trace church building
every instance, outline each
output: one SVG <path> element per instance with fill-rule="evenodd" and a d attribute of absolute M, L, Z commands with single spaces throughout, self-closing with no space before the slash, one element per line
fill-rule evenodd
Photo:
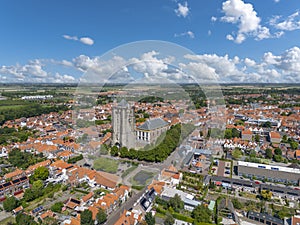
<path fill-rule="evenodd" d="M 130 105 L 124 98 L 121 102 L 112 107 L 112 128 L 113 132 L 112 139 L 113 143 L 111 144 L 116 144 L 120 146 L 124 146 L 128 148 L 140 148 L 146 146 L 144 145 L 155 143 L 156 140 L 161 134 L 169 129 L 169 123 L 160 118 L 149 119 L 143 124 L 137 127 L 136 128 L 135 122 L 134 107 Z"/>

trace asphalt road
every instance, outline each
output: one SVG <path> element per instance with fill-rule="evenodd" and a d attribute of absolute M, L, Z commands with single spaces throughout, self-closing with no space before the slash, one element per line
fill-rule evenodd
<path fill-rule="evenodd" d="M 109 225 L 114 225 L 120 217 L 120 215 L 125 211 L 123 210 L 128 210 L 133 207 L 134 203 L 140 198 L 147 189 L 147 187 L 145 187 L 145 188 L 137 193 L 133 194 L 133 196 L 127 200 L 124 204 L 109 216 L 107 222 L 104 224 Z"/>
<path fill-rule="evenodd" d="M 147 170 L 147 167 L 152 168 L 156 168 L 160 171 L 164 168 L 170 167 L 169 166 L 173 163 L 171 162 L 176 162 L 176 166 L 179 170 L 179 168 L 181 164 L 184 159 L 178 152 L 179 148 L 177 147 L 165 161 L 161 163 L 160 163 L 138 162 L 142 164 L 143 164 L 143 170 Z M 134 203 L 140 198 L 147 189 L 147 187 L 144 188 L 144 189 L 135 194 L 130 198 L 119 208 L 109 216 L 107 222 L 104 224 L 109 225 L 114 225 L 120 217 L 121 214 L 126 210 L 133 208 Z M 186 143 L 187 137 L 182 143 L 182 144 Z"/>

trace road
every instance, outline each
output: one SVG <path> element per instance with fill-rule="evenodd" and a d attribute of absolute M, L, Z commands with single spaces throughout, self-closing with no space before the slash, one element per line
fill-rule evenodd
<path fill-rule="evenodd" d="M 153 163 L 137 161 L 138 162 L 144 166 L 140 166 L 135 170 L 132 172 L 137 173 L 138 168 L 140 168 L 140 170 L 146 170 L 151 168 L 151 169 L 155 168 L 156 170 L 160 171 L 164 168 L 170 167 L 169 166 L 173 163 L 171 162 L 176 162 L 176 168 L 177 166 L 178 170 L 181 164 L 184 159 L 185 158 L 181 156 L 178 151 L 180 147 L 177 147 L 164 162 L 160 163 Z M 134 204 L 143 194 L 147 189 L 147 187 L 145 187 L 145 188 L 137 193 L 136 193 L 119 208 L 109 216 L 107 222 L 104 224 L 109 225 L 114 225 L 120 217 L 121 214 L 126 210 L 133 208 Z M 186 143 L 187 138 L 181 143 Z M 132 176 L 132 173 L 127 176 L 128 177 Z M 136 161 L 134 160 L 133 160 L 131 161 Z"/>
<path fill-rule="evenodd" d="M 120 217 L 120 215 L 125 211 L 123 210 L 128 210 L 133 207 L 134 203 L 140 198 L 147 189 L 147 187 L 145 187 L 145 188 L 137 193 L 133 194 L 133 196 L 126 201 L 123 205 L 111 214 L 108 218 L 107 222 L 104 224 L 109 225 L 114 225 Z"/>

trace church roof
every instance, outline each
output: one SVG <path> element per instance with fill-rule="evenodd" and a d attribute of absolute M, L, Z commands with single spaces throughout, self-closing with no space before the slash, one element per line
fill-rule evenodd
<path fill-rule="evenodd" d="M 168 125 L 168 123 L 162 119 L 160 118 L 154 118 L 156 119 L 152 119 L 148 120 L 143 124 L 138 127 L 138 129 L 145 130 L 152 130 L 164 127 Z"/>
<path fill-rule="evenodd" d="M 128 107 L 129 106 L 128 102 L 124 99 L 122 99 L 121 102 L 118 103 L 118 107 Z"/>

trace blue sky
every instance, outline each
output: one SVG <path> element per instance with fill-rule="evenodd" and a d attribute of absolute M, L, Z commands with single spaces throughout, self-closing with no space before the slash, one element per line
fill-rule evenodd
<path fill-rule="evenodd" d="M 2 0 L 0 4 L 0 25 L 2 29 L 0 37 L 0 82 L 57 82 L 78 81 L 81 73 L 90 68 L 99 67 L 99 56 L 117 46 L 135 41 L 148 40 L 160 40 L 176 43 L 193 51 L 198 57 L 193 62 L 215 74 L 221 82 L 300 82 L 300 5 L 298 0 L 195 0 L 118 0 L 103 1 L 57 0 L 46 1 L 34 0 L 23 1 L 9 0 Z M 160 60 L 157 53 L 151 55 L 153 61 Z M 182 67 L 192 69 L 192 65 L 185 65 Z M 54 62 L 62 66 L 48 65 Z M 139 71 L 145 73 L 150 71 Z"/>

